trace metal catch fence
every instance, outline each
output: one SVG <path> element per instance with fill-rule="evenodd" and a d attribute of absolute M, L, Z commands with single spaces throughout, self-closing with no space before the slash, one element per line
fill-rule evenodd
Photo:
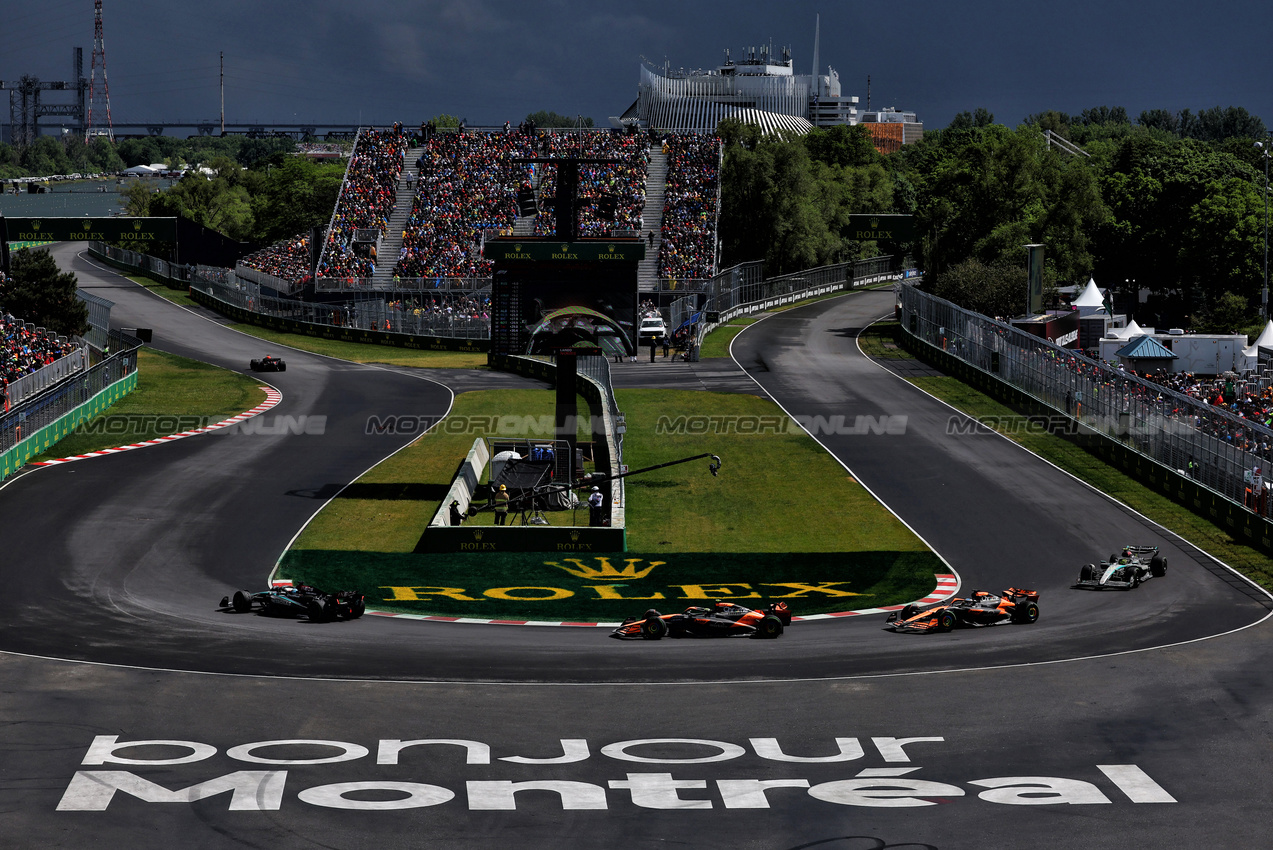
<path fill-rule="evenodd" d="M 1230 412 L 1044 340 L 905 285 L 898 286 L 903 328 L 910 334 L 991 375 L 1086 426 L 1110 436 L 1148 458 L 1185 473 L 1219 494 L 1271 516 L 1268 500 L 1253 492 L 1253 470 L 1267 471 L 1273 455 L 1273 429 Z"/>

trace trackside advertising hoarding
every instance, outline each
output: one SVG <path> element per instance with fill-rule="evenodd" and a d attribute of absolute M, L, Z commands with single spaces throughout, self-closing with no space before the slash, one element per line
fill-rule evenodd
<path fill-rule="evenodd" d="M 177 218 L 171 217 L 3 217 L 6 242 L 52 242 L 75 241 L 132 242 L 140 243 L 160 241 L 173 242 L 177 241 Z"/>

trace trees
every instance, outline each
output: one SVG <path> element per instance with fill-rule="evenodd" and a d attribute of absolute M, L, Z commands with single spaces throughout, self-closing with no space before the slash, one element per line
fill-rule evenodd
<path fill-rule="evenodd" d="M 1060 279 L 1075 279 L 1092 268 L 1091 240 L 1094 229 L 1109 216 L 1096 179 L 1084 163 L 1048 149 L 1037 126 L 1024 125 L 1013 131 L 998 124 L 982 128 L 942 132 L 925 157 L 919 152 L 901 161 L 920 165 L 928 172 L 911 181 L 917 186 L 917 231 L 922 237 L 918 248 L 921 267 L 939 275 L 965 259 L 974 258 L 986 266 L 1022 262 L 1020 246 L 1033 242 L 1047 244 L 1047 264 Z"/>
<path fill-rule="evenodd" d="M 1102 191 L 1113 217 L 1096 234 L 1095 275 L 1115 286 L 1130 280 L 1133 288 L 1151 290 L 1167 308 L 1155 320 L 1181 325 L 1188 325 L 1188 317 L 1204 309 L 1227 290 L 1253 299 L 1257 282 L 1262 280 L 1263 197 L 1261 191 L 1263 174 L 1244 161 L 1216 146 L 1191 139 L 1170 139 L 1148 134 L 1135 134 L 1122 141 L 1100 168 Z"/>
<path fill-rule="evenodd" d="M 866 127 L 860 124 L 855 126 L 840 125 L 827 129 L 814 129 L 804 139 L 805 146 L 812 159 L 829 165 L 837 165 L 843 167 L 856 167 L 880 164 L 882 157 L 876 149 Z"/>
<path fill-rule="evenodd" d="M 992 317 L 1010 317 L 1022 314 L 1026 306 L 1027 288 L 1027 274 L 1024 261 L 1025 251 L 1020 250 L 1017 263 L 1013 263 L 1006 258 L 993 264 L 987 264 L 974 258 L 957 263 L 936 277 L 930 286 L 934 294 L 967 309 Z M 1055 289 L 1055 279 L 1049 273 L 1045 278 L 1045 290 Z"/>
<path fill-rule="evenodd" d="M 255 186 L 251 203 L 253 218 L 256 223 L 255 238 L 257 242 L 270 243 L 302 233 L 308 233 L 311 228 L 328 224 L 337 200 L 344 172 L 344 165 L 340 163 L 314 163 L 298 157 L 285 157 L 280 165 L 270 168 Z"/>
<path fill-rule="evenodd" d="M 850 213 L 891 211 L 895 181 L 873 147 L 864 151 L 865 128 L 836 128 L 791 140 L 763 136 L 756 127 L 725 120 L 717 129 L 725 144 L 720 227 L 724 267 L 749 260 L 763 260 L 768 274 L 778 274 L 857 258 L 864 251 L 876 253 L 875 244 L 863 245 L 847 237 Z"/>
<path fill-rule="evenodd" d="M 0 308 L 20 319 L 65 336 L 81 335 L 88 330 L 88 307 L 76 296 L 77 280 L 74 274 L 61 272 L 47 249 L 24 249 L 13 254 L 11 258 L 11 274 L 8 280 L 0 284 Z"/>
<path fill-rule="evenodd" d="M 594 125 L 593 118 L 561 115 L 553 111 L 541 110 L 536 112 L 528 114 L 526 120 L 534 123 L 537 127 L 550 128 L 573 128 L 579 126 L 591 129 Z"/>

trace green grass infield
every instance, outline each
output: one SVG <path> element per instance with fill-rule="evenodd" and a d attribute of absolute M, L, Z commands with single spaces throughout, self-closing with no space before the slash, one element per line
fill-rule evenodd
<path fill-rule="evenodd" d="M 99 416 L 83 424 L 43 454 L 33 459 L 39 461 L 62 458 L 145 441 L 207 426 L 255 407 L 266 399 L 258 380 L 213 365 L 148 348 L 140 348 L 138 352 L 138 384 L 136 389 Z"/>
<path fill-rule="evenodd" d="M 458 464 L 478 434 L 463 423 L 511 429 L 552 416 L 552 390 L 496 390 L 460 394 L 449 419 L 363 476 L 317 515 L 280 563 L 280 576 L 330 589 L 354 588 L 367 594 L 373 608 L 428 615 L 488 619 L 609 622 L 661 605 L 675 611 L 706 599 L 727 599 L 748 605 L 786 596 L 798 613 L 823 613 L 909 602 L 932 592 L 935 574 L 949 569 L 773 403 L 753 395 L 633 389 L 617 393 L 626 418 L 625 461 L 633 470 L 707 452 L 722 457 L 720 476 L 708 475 L 706 459 L 627 478 L 627 553 L 581 556 L 569 553 L 412 554 L 421 533 L 440 505 Z M 569 525 L 571 513 L 549 512 L 551 525 Z M 465 524 L 488 525 L 490 514 L 480 514 Z"/>
<path fill-rule="evenodd" d="M 919 599 L 934 590 L 934 575 L 946 569 L 931 552 L 773 553 L 620 553 L 560 556 L 546 553 L 420 555 L 296 549 L 286 555 L 281 572 L 282 577 L 297 577 L 326 590 L 352 589 L 365 593 L 370 608 L 397 613 L 491 620 L 559 622 L 617 622 L 653 607 L 665 613 L 722 600 L 759 608 L 778 600 L 786 602 L 796 617 L 876 607 Z"/>

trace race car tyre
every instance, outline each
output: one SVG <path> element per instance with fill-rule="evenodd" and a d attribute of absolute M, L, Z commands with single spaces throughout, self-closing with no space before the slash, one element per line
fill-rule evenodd
<path fill-rule="evenodd" d="M 1155 555 L 1150 561 L 1149 567 L 1151 576 L 1158 577 L 1165 576 L 1167 564 L 1166 559 L 1160 556 Z"/>
<path fill-rule="evenodd" d="M 1081 567 L 1079 579 L 1080 582 L 1085 582 L 1093 580 L 1095 577 L 1095 565 L 1091 564 L 1086 564 Z"/>
<path fill-rule="evenodd" d="M 1108 560 L 1108 564 L 1112 565 L 1118 562 L 1119 559 L 1117 554 L 1111 554 Z"/>
<path fill-rule="evenodd" d="M 232 602 L 234 610 L 239 613 L 246 613 L 250 611 L 251 607 L 251 599 L 250 595 L 243 591 L 239 590 L 234 593 Z"/>
<path fill-rule="evenodd" d="M 327 620 L 327 612 L 324 606 L 318 600 L 310 600 L 307 605 L 307 615 L 310 620 L 316 622 L 323 622 Z"/>
<path fill-rule="evenodd" d="M 1038 606 L 1035 602 L 1031 601 L 1018 606 L 1018 613 L 1016 617 L 1017 622 L 1023 624 L 1032 624 L 1037 621 L 1039 614 L 1039 610 Z"/>
<path fill-rule="evenodd" d="M 354 619 L 361 617 L 365 612 L 365 599 L 358 599 L 351 607 L 349 615 L 349 618 Z"/>
<path fill-rule="evenodd" d="M 643 622 L 641 628 L 641 634 L 644 639 L 649 640 L 658 640 L 664 637 L 668 634 L 669 628 L 666 622 L 660 618 L 650 618 Z"/>
<path fill-rule="evenodd" d="M 957 621 L 954 612 L 948 610 L 944 610 L 938 615 L 938 631 L 948 632 L 954 629 Z"/>
<path fill-rule="evenodd" d="M 914 604 L 908 604 L 898 613 L 898 620 L 904 621 L 914 616 L 919 610 L 918 606 Z"/>
<path fill-rule="evenodd" d="M 785 630 L 782 622 L 776 615 L 766 615 L 757 625 L 757 636 L 764 638 L 778 638 Z"/>
<path fill-rule="evenodd" d="M 276 369 L 280 372 L 286 371 L 286 364 L 284 363 L 279 363 L 278 365 L 278 369 Z"/>

